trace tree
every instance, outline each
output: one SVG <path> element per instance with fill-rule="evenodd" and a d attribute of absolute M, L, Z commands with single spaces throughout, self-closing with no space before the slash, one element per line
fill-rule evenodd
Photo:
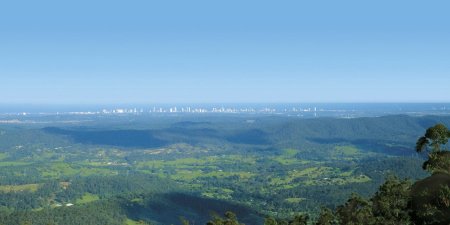
<path fill-rule="evenodd" d="M 421 137 L 417 140 L 416 147 L 417 152 L 428 152 L 428 160 L 423 163 L 423 168 L 433 174 L 431 176 L 418 181 L 412 186 L 411 193 L 412 198 L 411 203 L 412 212 L 411 214 L 413 219 L 416 224 L 450 224 L 450 154 L 447 143 L 450 136 L 450 132 L 446 126 L 442 124 L 436 124 L 436 125 L 427 129 L 425 135 Z"/>
<path fill-rule="evenodd" d="M 179 218 L 182 225 L 189 225 L 190 224 L 189 220 L 185 219 L 187 218 L 181 217 Z"/>
<path fill-rule="evenodd" d="M 223 218 L 216 214 L 213 214 L 211 220 L 207 222 L 207 225 L 244 225 L 238 221 L 236 214 L 232 213 L 234 212 L 227 211 L 224 215 L 224 218 Z"/>
<path fill-rule="evenodd" d="M 445 125 L 441 124 L 436 124 L 436 125 L 427 129 L 425 135 L 421 137 L 417 140 L 416 147 L 416 151 L 420 152 L 424 150 L 428 150 L 431 148 L 432 151 L 441 151 L 443 145 L 446 145 L 450 136 L 450 132 Z"/>
<path fill-rule="evenodd" d="M 264 224 L 265 225 L 278 225 L 277 221 L 273 218 L 271 217 L 267 217 L 266 219 L 265 217 Z"/>
<path fill-rule="evenodd" d="M 295 216 L 293 220 L 289 221 L 289 225 L 307 225 L 309 217 L 307 214 L 303 214 Z"/>
<path fill-rule="evenodd" d="M 322 209 L 315 225 L 333 225 L 337 224 L 337 222 L 335 216 L 331 210 L 327 208 L 322 208 Z"/>
<path fill-rule="evenodd" d="M 450 137 L 450 132 L 446 126 L 442 124 L 436 124 L 436 125 L 427 129 L 424 135 L 417 140 L 416 145 L 416 151 L 420 153 L 423 152 L 428 152 L 428 160 L 423 163 L 423 168 L 431 173 L 440 172 L 450 173 L 450 153 L 447 147 L 448 140 Z"/>
<path fill-rule="evenodd" d="M 426 178 L 418 181 L 413 185 L 411 194 L 412 198 L 411 206 L 412 208 L 412 215 L 413 219 L 416 224 L 450 224 L 450 175 L 445 173 L 436 173 Z"/>
<path fill-rule="evenodd" d="M 337 216 L 340 224 L 345 225 L 369 225 L 375 223 L 370 204 L 371 203 L 360 196 L 353 194 L 349 200 L 345 204 L 338 207 L 336 211 Z"/>
<path fill-rule="evenodd" d="M 392 225 L 401 224 L 405 225 L 407 224 L 411 224 L 409 213 L 410 213 L 409 205 L 410 199 L 410 195 L 411 183 L 406 180 L 399 180 L 397 177 L 389 176 L 385 183 L 380 186 L 379 189 L 371 200 L 372 204 L 372 212 L 374 215 L 377 224 L 388 224 Z"/>

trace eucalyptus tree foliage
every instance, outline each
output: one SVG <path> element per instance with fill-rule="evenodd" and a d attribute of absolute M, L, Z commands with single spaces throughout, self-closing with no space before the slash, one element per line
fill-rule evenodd
<path fill-rule="evenodd" d="M 428 160 L 423 163 L 423 169 L 433 173 L 439 172 L 450 173 L 450 153 L 448 150 L 448 140 L 450 137 L 450 131 L 445 125 L 441 124 L 436 124 L 436 125 L 427 129 L 424 135 L 417 140 L 416 145 L 416 151 L 420 153 L 425 152 L 428 154 Z"/>

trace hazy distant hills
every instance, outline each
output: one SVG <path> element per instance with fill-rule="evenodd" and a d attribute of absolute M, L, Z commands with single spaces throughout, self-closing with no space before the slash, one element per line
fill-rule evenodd
<path fill-rule="evenodd" d="M 281 148 L 288 147 L 301 147 L 305 145 L 322 144 L 352 144 L 366 150 L 380 151 L 390 154 L 411 154 L 418 135 L 419 137 L 428 126 L 438 123 L 450 124 L 450 116 L 433 116 L 415 117 L 400 115 L 395 116 L 371 117 L 347 119 L 332 118 L 298 119 L 280 119 L 276 124 L 273 117 L 258 117 L 250 123 L 241 117 L 217 118 L 212 117 L 210 121 L 184 121 L 175 123 L 165 128 L 154 128 L 150 126 L 146 129 L 126 129 L 102 130 L 86 128 L 66 127 L 47 127 L 42 130 L 47 133 L 62 135 L 68 138 L 72 141 L 84 144 L 105 145 L 129 148 L 157 148 L 180 142 L 195 143 L 221 142 L 233 144 L 261 146 L 272 146 Z"/>
<path fill-rule="evenodd" d="M 348 119 L 322 118 L 315 119 L 299 120 L 283 124 L 273 134 L 281 141 L 291 141 L 285 145 L 293 144 L 298 146 L 305 143 L 305 141 L 323 144 L 351 143 L 364 149 L 380 151 L 387 153 L 399 154 L 412 152 L 416 139 L 423 134 L 424 130 L 428 127 L 438 123 L 450 124 L 450 117 L 426 116 L 428 117 L 414 117 L 400 115 L 396 116 L 373 117 Z"/>

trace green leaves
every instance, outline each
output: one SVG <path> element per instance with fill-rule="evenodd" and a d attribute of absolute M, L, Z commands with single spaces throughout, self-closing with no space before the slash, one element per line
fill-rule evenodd
<path fill-rule="evenodd" d="M 450 208 L 450 187 L 445 185 L 442 185 L 439 191 L 438 196 L 438 201 L 441 206 L 446 208 Z"/>
<path fill-rule="evenodd" d="M 441 124 L 434 125 L 436 126 L 427 129 L 425 136 L 426 137 L 434 141 L 433 142 L 432 144 L 438 144 L 445 145 L 448 141 L 449 135 L 448 137 L 449 131 L 445 125 Z"/>
<path fill-rule="evenodd" d="M 431 127 L 426 130 L 425 135 L 419 138 L 416 143 L 416 151 L 419 152 L 428 151 L 428 160 L 423 163 L 423 169 L 428 171 L 432 173 L 439 172 L 443 172 L 450 173 L 450 157 L 445 146 L 447 144 L 450 137 L 450 132 L 446 126 L 442 124 L 436 124 L 435 126 Z"/>
<path fill-rule="evenodd" d="M 349 200 L 345 204 L 338 207 L 336 211 L 337 216 L 340 224 L 355 225 L 366 225 L 374 223 L 373 215 L 371 207 L 370 202 L 358 195 L 353 194 Z"/>
<path fill-rule="evenodd" d="M 421 152 L 425 150 L 424 149 L 428 146 L 430 142 L 428 140 L 425 136 L 421 137 L 417 140 L 416 146 L 416 150 L 417 152 Z"/>
<path fill-rule="evenodd" d="M 315 225 L 333 225 L 337 224 L 337 221 L 335 216 L 333 213 L 333 211 L 327 208 L 322 208 L 322 209 Z"/>
<path fill-rule="evenodd" d="M 400 180 L 395 177 L 388 177 L 385 183 L 379 187 L 379 189 L 376 193 L 372 199 L 372 207 L 373 213 L 376 219 L 378 224 L 410 224 L 409 211 L 408 204 L 410 201 L 410 195 L 411 183 L 407 180 Z"/>
<path fill-rule="evenodd" d="M 427 129 L 425 135 L 421 137 L 417 140 L 416 146 L 416 150 L 417 152 L 421 152 L 431 147 L 431 151 L 443 151 L 442 147 L 447 144 L 448 140 L 450 137 L 450 132 L 446 126 L 442 124 L 436 124 L 436 125 Z"/>
<path fill-rule="evenodd" d="M 207 222 L 207 225 L 244 225 L 238 221 L 236 214 L 230 211 L 226 211 L 224 215 L 224 218 L 223 218 L 216 214 L 213 214 L 211 220 Z"/>

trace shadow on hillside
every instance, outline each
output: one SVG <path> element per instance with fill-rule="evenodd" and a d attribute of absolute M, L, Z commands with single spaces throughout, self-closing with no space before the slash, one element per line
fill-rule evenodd
<path fill-rule="evenodd" d="M 167 141 L 161 139 L 155 136 L 155 132 L 150 130 L 109 130 L 93 131 L 71 130 L 67 130 L 59 128 L 52 127 L 48 127 L 43 129 L 47 133 L 63 135 L 67 136 L 76 142 L 84 144 L 101 145 L 106 145 L 123 147 L 130 148 L 153 148 L 162 147 L 168 144 Z"/>
<path fill-rule="evenodd" d="M 134 204 L 128 205 L 126 209 L 129 217 L 136 220 L 145 219 L 161 224 L 180 224 L 180 217 L 183 217 L 187 219 L 192 223 L 199 224 L 204 224 L 211 219 L 211 213 L 216 213 L 221 216 L 227 211 L 232 211 L 237 214 L 239 221 L 248 224 L 262 224 L 264 219 L 253 210 L 245 206 L 220 200 L 206 198 L 180 193 L 170 193 L 154 197 L 142 204 Z"/>
<path fill-rule="evenodd" d="M 270 144 L 269 137 L 267 133 L 259 129 L 250 129 L 252 130 L 248 130 L 237 133 L 226 137 L 226 140 L 233 143 L 244 144 L 259 145 L 263 145 Z"/>

